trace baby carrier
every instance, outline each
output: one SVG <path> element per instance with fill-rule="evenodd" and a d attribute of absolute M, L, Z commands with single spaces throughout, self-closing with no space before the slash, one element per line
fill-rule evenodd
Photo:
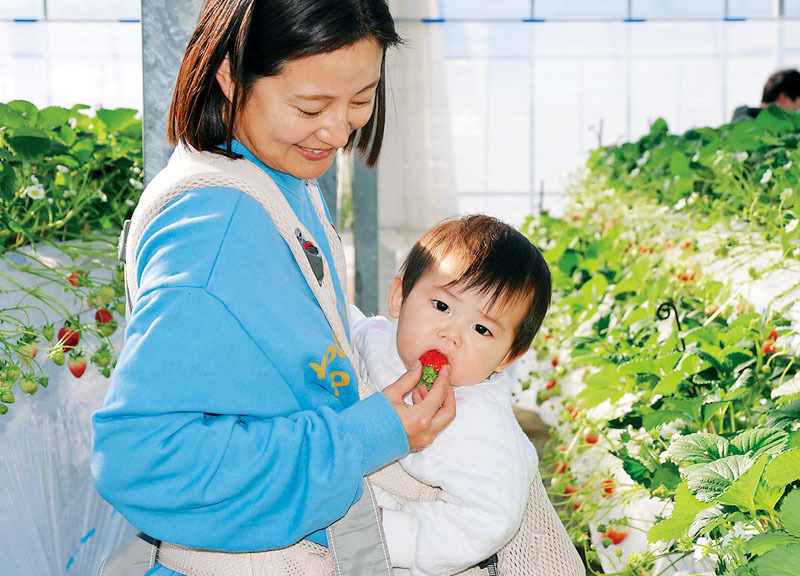
<path fill-rule="evenodd" d="M 329 548 L 304 540 L 282 549 L 247 553 L 233 553 L 196 549 L 152 540 L 143 536 L 132 545 L 106 560 L 100 570 L 101 576 L 142 574 L 156 562 L 188 576 L 391 576 L 392 571 L 371 483 L 385 490 L 398 501 L 436 499 L 438 488 L 421 483 L 408 474 L 395 462 L 365 478 L 363 495 L 343 517 L 327 529 Z M 130 307 L 135 303 L 137 288 L 135 257 L 138 244 L 146 227 L 167 204 L 188 190 L 214 186 L 238 189 L 251 196 L 261 204 L 286 242 L 333 330 L 341 347 L 358 367 L 343 321 L 337 309 L 337 299 L 328 263 L 310 233 L 299 221 L 279 189 L 264 171 L 246 159 L 231 159 L 209 151 L 175 154 L 167 167 L 154 178 L 143 194 L 130 222 L 126 222 L 120 240 L 119 257 L 125 263 L 126 295 Z M 521 527 L 511 541 L 489 559 L 458 574 L 466 576 L 576 576 L 585 574 L 583 564 L 548 498 L 538 474 L 533 482 Z M 323 223 L 339 279 L 346 273 L 341 242 L 333 226 L 329 224 L 319 188 L 306 183 L 319 220 Z M 374 392 L 359 375 L 359 395 L 363 398 Z"/>

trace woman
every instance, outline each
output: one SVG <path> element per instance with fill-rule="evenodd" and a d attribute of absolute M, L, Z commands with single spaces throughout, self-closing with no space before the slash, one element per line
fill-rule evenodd
<path fill-rule="evenodd" d="M 325 528 L 344 515 L 361 496 L 364 476 L 411 451 L 425 447 L 454 418 L 455 406 L 447 369 L 424 400 L 408 406 L 402 399 L 417 383 L 422 368 L 416 366 L 383 392 L 360 401 L 353 366 L 285 242 L 261 204 L 237 188 L 207 185 L 185 191 L 156 215 L 137 242 L 135 267 L 127 266 L 139 286 L 128 317 L 125 343 L 103 408 L 95 414 L 92 467 L 98 491 L 138 529 L 158 540 L 188 547 L 235 552 L 279 549 L 303 540 L 326 546 Z M 385 0 L 207 0 L 184 56 L 170 110 L 168 138 L 191 155 L 201 151 L 248 160 L 273 180 L 328 262 L 333 262 L 329 219 L 320 219 L 312 201 L 313 181 L 329 167 L 337 150 L 356 146 L 371 166 L 377 161 L 384 130 L 385 50 L 399 42 Z M 329 268 L 340 310 L 346 299 L 334 266 Z M 150 574 L 178 574 L 157 564 Z"/>

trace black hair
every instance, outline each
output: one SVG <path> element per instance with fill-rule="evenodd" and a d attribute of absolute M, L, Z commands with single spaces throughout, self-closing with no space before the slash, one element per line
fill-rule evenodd
<path fill-rule="evenodd" d="M 505 307 L 513 303 L 528 301 L 527 311 L 516 333 L 510 352 L 512 357 L 518 356 L 528 349 L 545 316 L 551 300 L 552 283 L 550 270 L 540 251 L 520 232 L 504 222 L 487 215 L 468 215 L 443 221 L 426 232 L 414 245 L 401 266 L 402 290 L 405 297 L 432 266 L 454 257 L 460 264 L 460 274 L 449 286 L 464 290 L 474 290 L 491 296 L 495 306 Z"/>
<path fill-rule="evenodd" d="M 366 125 L 351 134 L 344 150 L 351 150 L 354 143 L 368 166 L 375 166 L 382 146 L 385 117 L 385 50 L 402 42 L 395 30 L 394 22 L 385 0 L 207 0 L 200 15 L 197 26 L 188 44 L 180 69 L 169 112 L 167 139 L 174 145 L 181 141 L 196 149 L 217 152 L 233 157 L 231 146 L 236 116 L 246 103 L 254 83 L 262 77 L 280 75 L 288 61 L 337 50 L 365 39 L 375 39 L 383 49 L 383 57 L 373 113 Z M 227 56 L 236 92 L 229 102 L 216 81 L 216 73 Z"/>
<path fill-rule="evenodd" d="M 795 69 L 786 69 L 775 72 L 770 76 L 765 84 L 762 97 L 762 104 L 770 104 L 776 102 L 781 93 L 785 94 L 788 98 L 793 99 L 800 97 L 800 72 Z"/>

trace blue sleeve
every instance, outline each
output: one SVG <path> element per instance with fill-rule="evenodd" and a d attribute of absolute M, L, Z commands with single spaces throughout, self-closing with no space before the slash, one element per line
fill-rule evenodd
<path fill-rule="evenodd" d="M 233 190 L 209 189 L 189 192 L 167 207 L 150 225 L 138 248 L 139 294 L 126 329 L 126 340 L 103 408 L 93 416 L 94 438 L 92 469 L 98 491 L 137 528 L 158 539 L 195 547 L 235 551 L 269 549 L 286 546 L 323 528 L 339 518 L 360 495 L 362 477 L 408 452 L 407 439 L 396 413 L 383 395 L 377 394 L 359 402 L 350 360 L 331 352 L 334 339 L 284 243 L 269 224 L 265 211 L 249 197 Z"/>

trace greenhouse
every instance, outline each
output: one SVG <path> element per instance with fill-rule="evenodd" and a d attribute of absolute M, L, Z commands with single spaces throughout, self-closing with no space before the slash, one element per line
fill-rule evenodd
<path fill-rule="evenodd" d="M 3 0 L 0 10 L 0 323 L 0 576 L 304 576 L 439 575 L 800 576 L 800 80 L 800 0 Z"/>

